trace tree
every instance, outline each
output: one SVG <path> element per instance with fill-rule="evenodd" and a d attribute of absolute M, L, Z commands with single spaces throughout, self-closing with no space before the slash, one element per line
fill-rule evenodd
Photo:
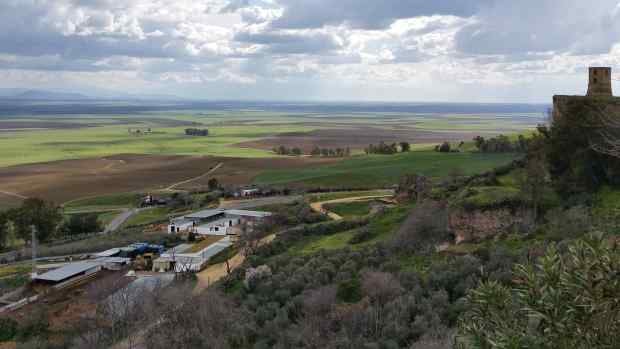
<path fill-rule="evenodd" d="M 468 309 L 459 320 L 460 348 L 616 348 L 620 346 L 620 282 L 617 277 L 620 266 L 620 254 L 617 246 L 600 236 L 591 236 L 571 243 L 563 254 L 554 246 L 549 247 L 545 255 L 535 264 L 517 265 L 514 272 L 515 285 L 511 287 L 492 281 L 483 282 L 479 287 L 468 294 L 465 302 Z"/>
<path fill-rule="evenodd" d="M 519 184 L 522 195 L 532 206 L 533 216 L 534 221 L 538 220 L 539 207 L 544 196 L 544 192 L 547 186 L 547 176 L 548 172 L 546 167 L 546 163 L 543 157 L 545 154 L 538 153 L 528 159 L 525 167 L 525 171 L 519 179 Z"/>
<path fill-rule="evenodd" d="M 409 152 L 410 150 L 410 144 L 407 142 L 400 142 L 401 152 Z"/>
<path fill-rule="evenodd" d="M 97 215 L 93 213 L 87 214 L 76 214 L 71 216 L 68 221 L 65 225 L 65 228 L 70 235 L 75 235 L 91 233 L 98 232 L 102 230 L 102 228 Z"/>
<path fill-rule="evenodd" d="M 8 227 L 8 214 L 4 212 L 0 212 L 0 249 L 6 248 L 8 237 L 9 232 Z"/>
<path fill-rule="evenodd" d="M 545 152 L 551 178 L 555 187 L 559 193 L 565 197 L 578 193 L 595 191 L 603 185 L 608 184 L 615 185 L 620 184 L 620 158 L 613 156 L 614 133 L 616 133 L 613 121 L 607 120 L 613 117 L 611 113 L 602 108 L 598 99 L 574 100 L 567 105 L 561 116 L 555 119 L 548 130 L 539 129 L 545 138 Z"/>
<path fill-rule="evenodd" d="M 444 142 L 438 147 L 438 151 L 441 152 L 450 152 L 451 150 L 451 146 L 449 142 Z"/>
<path fill-rule="evenodd" d="M 37 232 L 37 239 L 40 241 L 46 241 L 53 236 L 63 219 L 62 213 L 55 204 L 36 198 L 29 198 L 24 200 L 21 206 L 12 212 L 11 219 L 14 223 L 17 234 L 23 239 L 27 241 L 31 241 L 31 226 L 34 226 Z"/>
<path fill-rule="evenodd" d="M 210 191 L 212 191 L 216 190 L 220 187 L 219 180 L 218 182 L 217 178 L 210 178 L 208 182 L 208 187 Z"/>

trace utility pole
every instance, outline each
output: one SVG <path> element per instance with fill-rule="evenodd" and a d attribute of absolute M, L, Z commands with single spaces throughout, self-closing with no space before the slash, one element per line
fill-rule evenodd
<path fill-rule="evenodd" d="M 32 279 L 36 278 L 37 274 L 37 269 L 36 265 L 37 255 L 36 250 L 37 246 L 36 237 L 36 227 L 33 225 L 31 225 L 31 229 L 32 235 L 31 239 L 32 249 L 32 276 L 31 274 Z"/>

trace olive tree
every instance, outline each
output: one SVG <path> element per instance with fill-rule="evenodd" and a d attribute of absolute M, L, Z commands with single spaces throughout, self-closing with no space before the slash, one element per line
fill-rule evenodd
<path fill-rule="evenodd" d="M 545 255 L 534 264 L 517 265 L 514 272 L 514 286 L 510 287 L 493 281 L 483 283 L 465 298 L 468 309 L 459 320 L 459 347 L 467 348 L 618 348 L 620 344 L 620 280 L 618 276 L 620 269 L 620 252 L 617 246 L 599 236 L 590 236 L 570 244 L 564 254 L 555 246 L 549 247 Z"/>

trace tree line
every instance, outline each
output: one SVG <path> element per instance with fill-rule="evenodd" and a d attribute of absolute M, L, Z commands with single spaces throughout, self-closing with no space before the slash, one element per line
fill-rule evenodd
<path fill-rule="evenodd" d="M 24 200 L 20 207 L 8 210 L 0 213 L 0 249 L 8 247 L 9 239 L 12 236 L 22 239 L 27 242 L 31 242 L 32 238 L 32 226 L 36 231 L 36 239 L 41 242 L 49 241 L 51 238 L 63 236 L 99 232 L 102 228 L 97 215 L 92 213 L 71 215 L 69 219 L 65 220 L 61 208 L 53 203 L 36 198 L 29 198 Z"/>
<path fill-rule="evenodd" d="M 407 142 L 394 143 L 388 144 L 382 141 L 378 145 L 370 144 L 367 148 L 363 149 L 366 154 L 379 154 L 388 155 L 395 154 L 399 152 L 410 152 L 410 144 Z"/>
<path fill-rule="evenodd" d="M 519 135 L 517 140 L 513 141 L 508 137 L 504 135 L 499 135 L 499 136 L 486 139 L 482 136 L 478 136 L 473 139 L 475 143 L 476 147 L 480 152 L 489 153 L 495 153 L 526 152 L 528 148 L 528 139 L 522 135 Z"/>
<path fill-rule="evenodd" d="M 185 135 L 192 136 L 207 136 L 209 135 L 209 131 L 208 129 L 188 128 L 186 129 L 185 130 Z"/>
<path fill-rule="evenodd" d="M 311 150 L 310 155 L 314 157 L 347 157 L 351 155 L 351 151 L 349 147 L 343 148 L 323 148 L 316 146 Z M 272 149 L 273 152 L 279 155 L 300 156 L 304 154 L 303 150 L 298 147 L 294 147 L 290 148 L 283 145 Z"/>

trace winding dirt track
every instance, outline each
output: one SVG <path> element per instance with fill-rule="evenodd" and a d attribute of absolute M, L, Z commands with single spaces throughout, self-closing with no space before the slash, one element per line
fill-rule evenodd
<path fill-rule="evenodd" d="M 393 197 L 394 193 L 390 194 L 370 196 L 361 196 L 344 198 L 312 203 L 310 205 L 315 212 L 325 214 L 333 220 L 342 220 L 343 217 L 333 212 L 327 210 L 323 206 L 327 204 L 331 204 L 348 203 L 360 201 L 366 201 L 374 199 L 380 199 L 389 197 Z"/>
<path fill-rule="evenodd" d="M 199 176 L 195 177 L 182 181 L 173 184 L 164 189 L 166 191 L 174 191 L 174 188 L 185 184 L 191 183 L 191 182 L 199 180 L 210 175 L 216 171 L 221 167 L 223 166 L 223 165 L 222 161 L 214 167 L 205 173 Z"/>

